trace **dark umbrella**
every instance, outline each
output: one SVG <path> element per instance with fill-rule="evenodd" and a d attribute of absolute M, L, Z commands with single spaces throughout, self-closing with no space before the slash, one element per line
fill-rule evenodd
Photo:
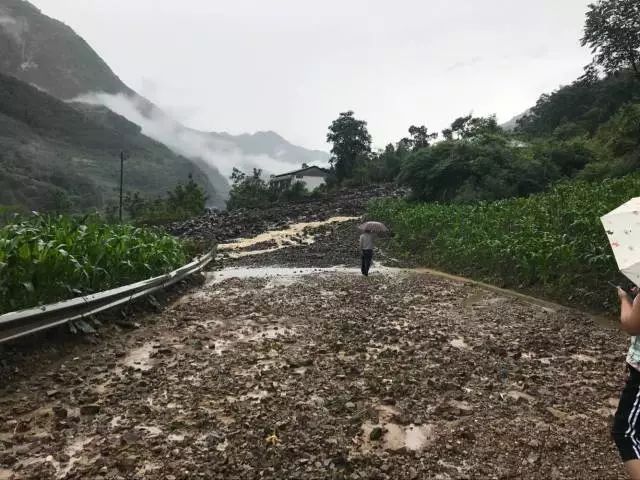
<path fill-rule="evenodd" d="M 383 223 L 374 221 L 366 222 L 359 226 L 359 229 L 362 231 L 374 233 L 385 233 L 389 231 L 387 227 Z"/>

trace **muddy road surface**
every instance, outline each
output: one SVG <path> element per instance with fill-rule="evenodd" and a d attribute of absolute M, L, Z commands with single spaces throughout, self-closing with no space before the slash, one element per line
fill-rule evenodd
<path fill-rule="evenodd" d="M 297 246 L 284 245 L 280 237 L 228 250 L 220 259 L 225 268 L 208 274 L 205 284 L 159 314 L 147 315 L 139 329 L 119 334 L 106 325 L 97 345 L 78 345 L 54 355 L 34 352 L 32 356 L 11 366 L 13 372 L 0 387 L 0 479 L 367 479 L 624 479 L 608 428 L 623 380 L 625 337 L 586 315 L 565 309 L 544 307 L 481 289 L 473 285 L 376 264 L 371 278 L 358 275 L 352 224 L 321 226 L 317 242 L 309 242 L 296 230 Z M 258 255 L 237 254 L 267 249 Z"/>

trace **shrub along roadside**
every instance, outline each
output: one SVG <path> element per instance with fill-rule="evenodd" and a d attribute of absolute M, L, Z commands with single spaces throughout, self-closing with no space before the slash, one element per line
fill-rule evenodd
<path fill-rule="evenodd" d="M 0 228 L 0 313 L 53 302 L 128 284 L 168 272 L 185 264 L 187 257 L 185 246 L 176 239 L 152 229 L 140 228 L 129 225 L 107 225 L 97 217 L 73 218 L 35 215 Z"/>
<path fill-rule="evenodd" d="M 607 281 L 622 281 L 599 217 L 633 197 L 640 195 L 640 174 L 596 183 L 569 182 L 558 185 L 547 192 L 529 197 L 464 205 L 451 205 L 432 203 L 411 203 L 401 200 L 383 200 L 370 203 L 367 216 L 387 223 L 396 234 L 391 244 L 397 253 L 414 259 L 422 265 L 512 288 L 519 288 L 535 292 L 564 303 L 585 307 L 610 310 L 615 306 L 615 295 Z"/>

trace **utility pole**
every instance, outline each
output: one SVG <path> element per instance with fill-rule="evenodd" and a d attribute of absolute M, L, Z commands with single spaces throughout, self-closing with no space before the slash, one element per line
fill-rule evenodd
<path fill-rule="evenodd" d="M 122 223 L 123 213 L 123 178 L 124 166 L 124 162 L 126 155 L 125 151 L 121 151 L 120 158 L 121 162 L 120 177 L 120 185 L 119 208 L 119 219 L 120 223 Z"/>

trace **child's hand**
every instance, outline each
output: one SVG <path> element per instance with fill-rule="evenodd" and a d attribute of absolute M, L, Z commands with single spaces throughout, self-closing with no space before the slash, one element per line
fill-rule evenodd
<path fill-rule="evenodd" d="M 628 293 L 623 289 L 619 287 L 617 289 L 618 295 L 621 301 L 625 301 L 631 302 L 632 300 Z"/>

